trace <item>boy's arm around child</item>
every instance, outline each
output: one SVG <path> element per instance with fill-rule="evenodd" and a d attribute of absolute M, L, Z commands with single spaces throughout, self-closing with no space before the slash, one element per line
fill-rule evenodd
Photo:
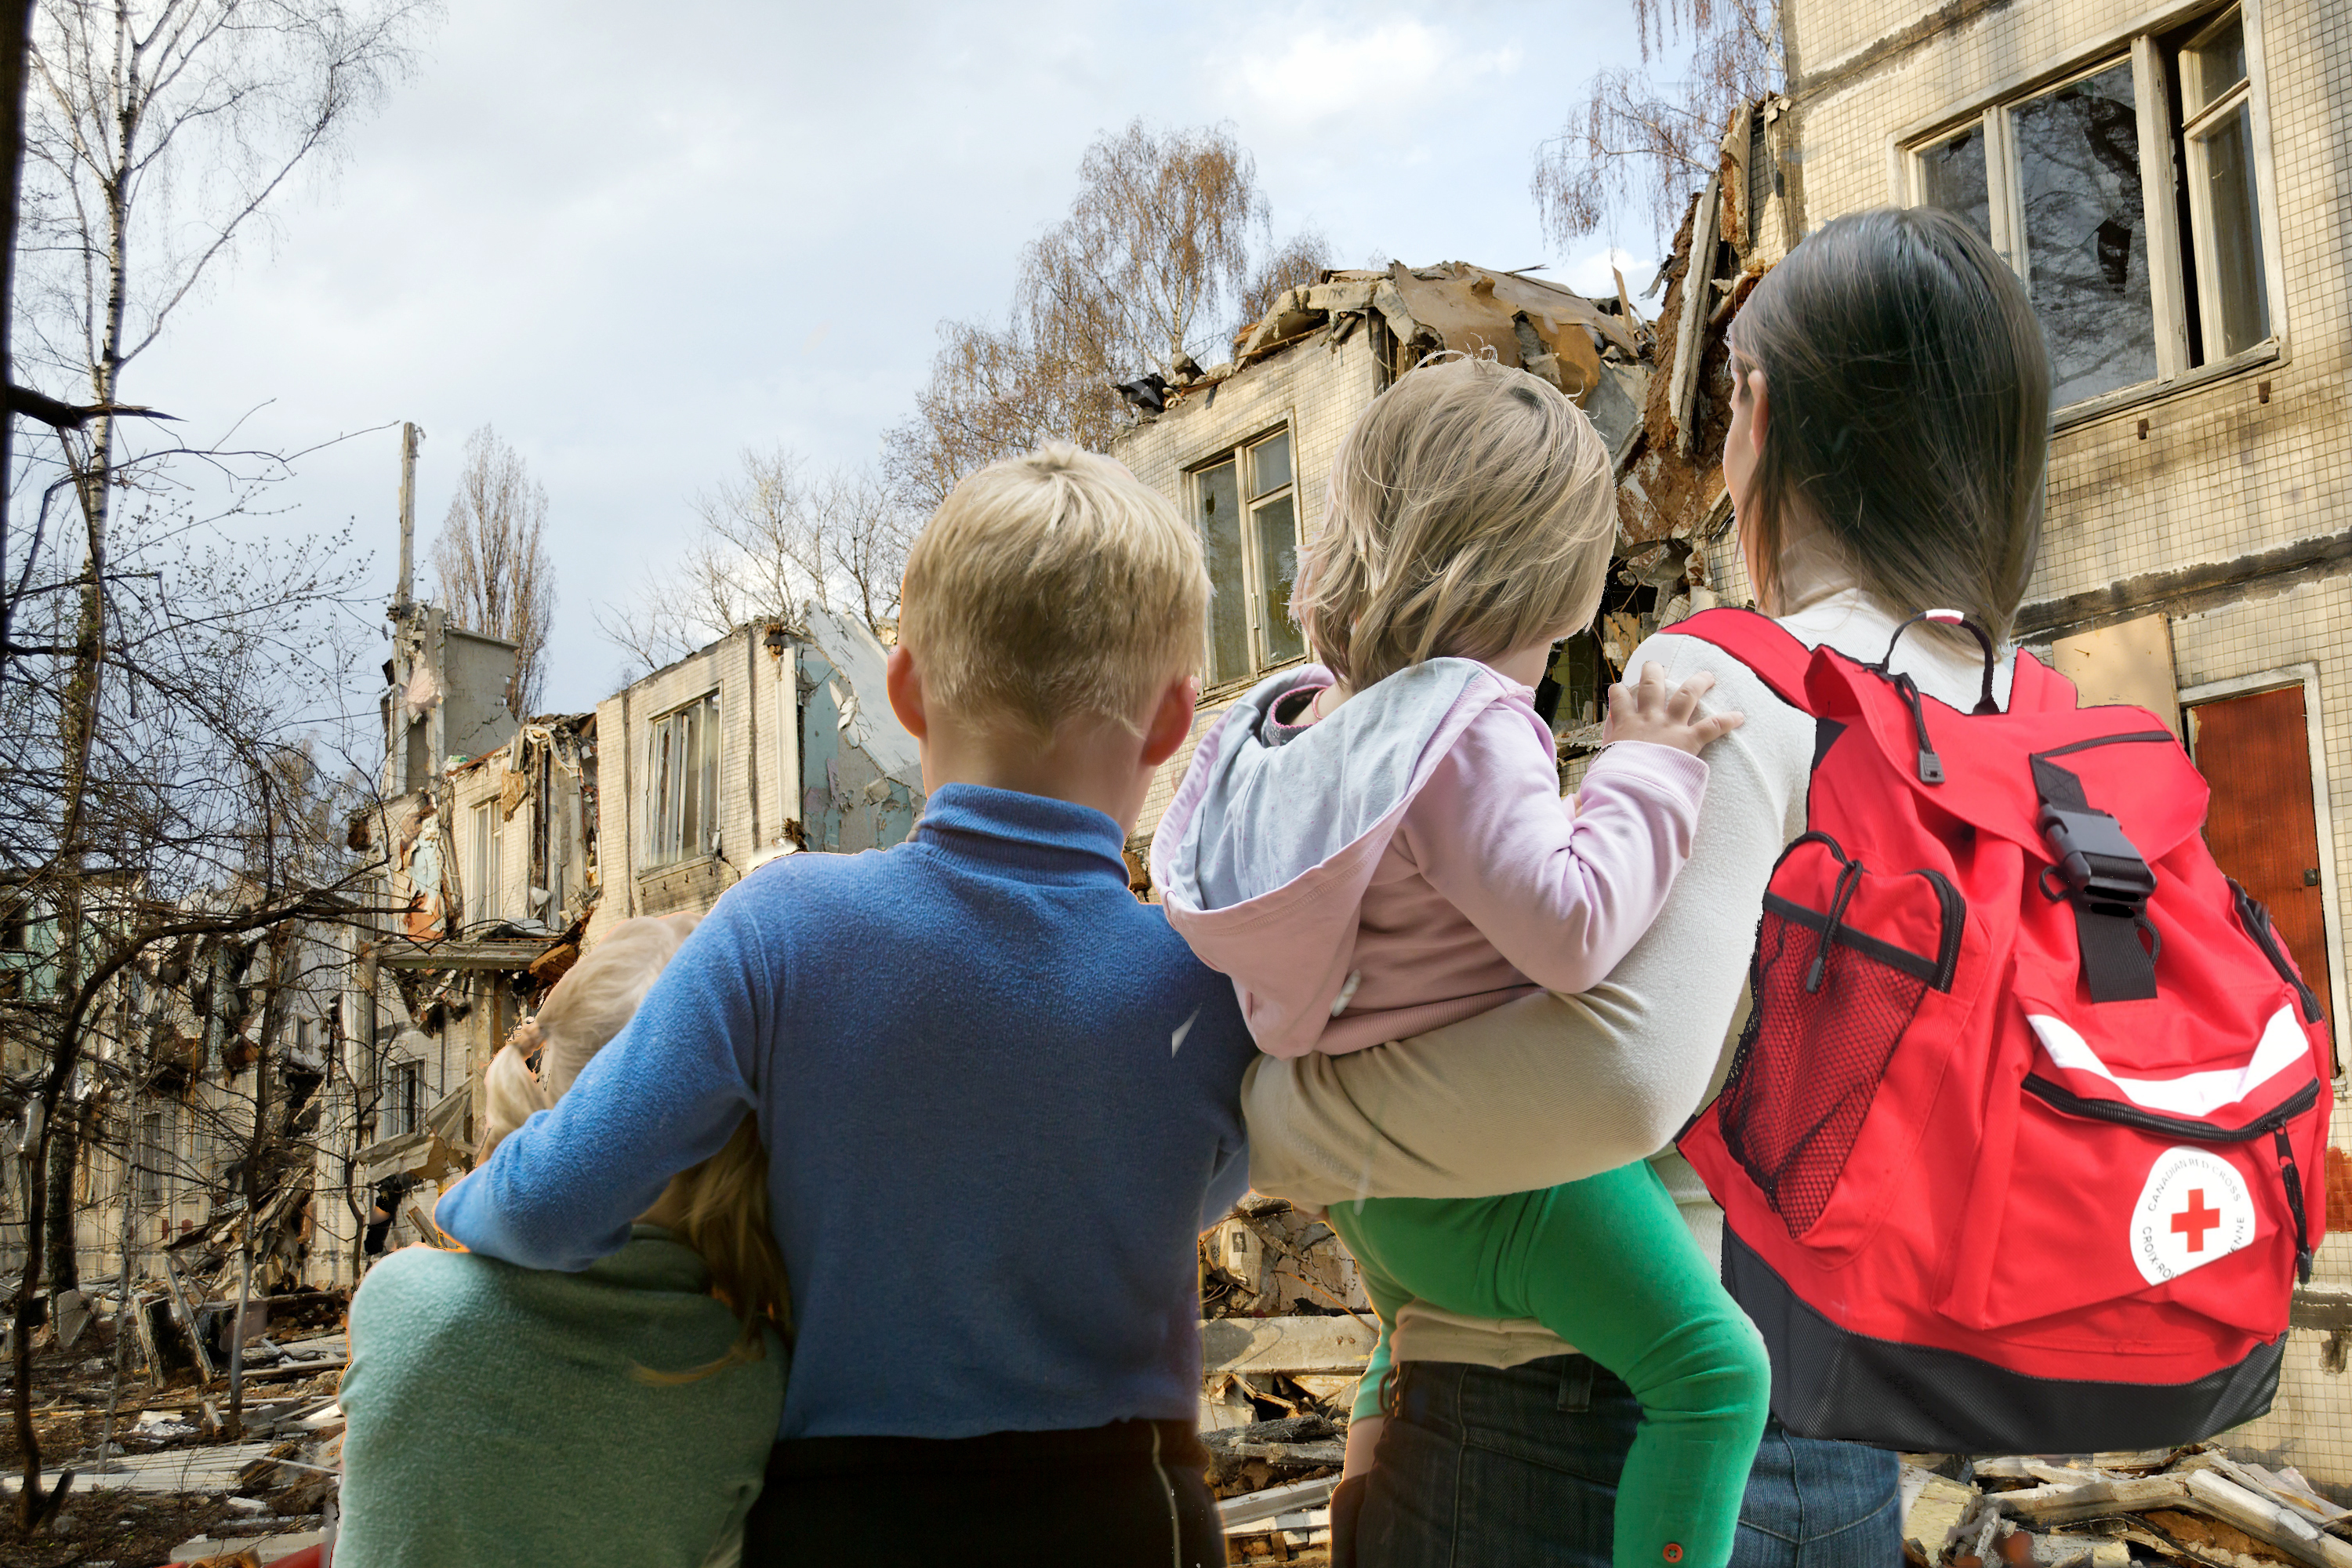
<path fill-rule="evenodd" d="M 576 1272 L 617 1250 L 629 1239 L 631 1224 L 657 1200 L 671 1176 L 718 1152 L 753 1107 L 757 1061 L 769 1034 L 765 980 L 774 962 L 751 924 L 740 918 L 741 901 L 722 900 L 666 968 L 622 1033 L 593 1058 L 554 1109 L 536 1113 L 482 1165 L 441 1199 L 435 1220 L 444 1231 L 470 1249 L 526 1267 Z"/>

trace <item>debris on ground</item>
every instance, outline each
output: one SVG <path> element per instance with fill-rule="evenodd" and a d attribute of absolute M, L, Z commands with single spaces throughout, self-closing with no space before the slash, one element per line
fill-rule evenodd
<path fill-rule="evenodd" d="M 30 1541 L 21 1537 L 10 1507 L 0 1507 L 0 1560 L 31 1568 L 127 1567 L 203 1562 L 294 1563 L 331 1531 L 343 1427 L 337 1386 L 349 1358 L 343 1293 L 303 1291 L 252 1299 L 240 1317 L 235 1302 L 133 1289 L 129 1311 L 108 1297 L 90 1297 L 91 1320 L 63 1350 L 45 1331 L 34 1347 L 34 1427 L 48 1489 L 73 1472 L 59 1511 Z M 0 1419 L 0 1499 L 11 1504 L 23 1484 L 24 1455 L 12 1420 Z M 234 1344 L 244 1379 L 241 1421 L 232 1407 L 227 1380 Z M 15 1392 L 0 1380 L 0 1404 Z"/>
<path fill-rule="evenodd" d="M 1926 1568 L 2352 1568 L 2352 1511 L 2322 1496 L 2296 1469 L 2231 1458 L 2218 1445 L 2203 1444 L 2179 1448 L 2068 1456 L 1904 1456 L 1902 1477 L 1906 1562 Z"/>

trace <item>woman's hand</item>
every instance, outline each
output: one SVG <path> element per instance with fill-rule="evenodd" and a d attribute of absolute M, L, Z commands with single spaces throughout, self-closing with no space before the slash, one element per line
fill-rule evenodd
<path fill-rule="evenodd" d="M 1603 732 L 1603 744 L 1622 741 L 1640 741 L 1669 746 L 1696 755 L 1709 743 L 1744 724 L 1744 716 L 1735 710 L 1702 715 L 1698 701 L 1717 684 L 1714 674 L 1701 671 L 1670 690 L 1662 665 L 1645 661 L 1638 680 L 1611 686 Z"/>

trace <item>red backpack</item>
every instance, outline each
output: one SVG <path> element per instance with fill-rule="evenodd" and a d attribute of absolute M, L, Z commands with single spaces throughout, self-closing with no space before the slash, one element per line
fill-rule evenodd
<path fill-rule="evenodd" d="M 1968 626 L 1986 650 L 1983 698 L 1969 714 L 1924 696 L 1907 676 L 1823 648 L 1813 652 L 1761 615 L 1716 609 L 1672 628 L 1725 648 L 1818 725 L 1806 825 L 1769 878 L 1751 972 L 1753 1005 L 1722 1090 L 1678 1142 L 1727 1215 L 1723 1279 L 1768 1341 L 1774 1413 L 1797 1434 L 1936 1452 L 2081 1452 L 2187 1444 L 2264 1413 L 2274 1395 L 2295 1276 L 2306 1279 L 2322 1226 L 2330 1052 L 2321 1010 L 2254 900 L 2219 870 L 2200 834 L 2209 790 L 2173 736 L 2145 709 L 2079 706 L 2072 684 L 2021 652 L 2007 712 L 1995 705 L 1990 640 L 1953 611 L 1921 617 Z"/>

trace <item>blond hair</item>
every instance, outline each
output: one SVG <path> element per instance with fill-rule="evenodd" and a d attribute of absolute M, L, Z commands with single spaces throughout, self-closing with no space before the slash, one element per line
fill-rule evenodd
<path fill-rule="evenodd" d="M 551 1106 L 569 1089 L 590 1060 L 620 1032 L 701 917 L 690 912 L 659 918 L 641 917 L 622 921 L 562 977 L 533 1017 L 524 1021 L 491 1063 L 482 1161 L 535 1110 Z M 784 1267 L 772 1231 L 767 1159 L 752 1117 L 744 1117 L 723 1149 L 675 1178 L 681 1216 L 675 1228 L 680 1239 L 705 1259 L 715 1294 L 727 1302 L 741 1324 L 738 1339 L 725 1354 L 703 1365 L 674 1373 L 635 1368 L 640 1380 L 663 1384 L 688 1382 L 765 1355 L 765 1325 L 789 1326 L 789 1294 Z M 523 1058 L 535 1052 L 541 1056 L 538 1084 L 530 1087 Z"/>
<path fill-rule="evenodd" d="M 960 482 L 910 550 L 904 577 L 898 638 L 919 658 L 927 697 L 940 707 L 1049 742 L 1063 721 L 1081 714 L 1105 717 L 1136 730 L 1162 684 L 1198 667 L 1210 586 L 1200 540 L 1169 502 L 1113 459 L 1057 444 L 991 465 Z"/>
<path fill-rule="evenodd" d="M 1363 689 L 1408 666 L 1443 656 L 1488 659 L 1590 622 L 1599 605 L 1616 527 L 1614 476 L 1606 447 L 1584 414 L 1557 387 L 1524 371 L 1487 360 L 1454 356 L 1412 371 L 1379 396 L 1349 430 L 1334 462 L 1327 521 L 1302 563 L 1295 610 L 1317 658 L 1350 687 Z"/>

